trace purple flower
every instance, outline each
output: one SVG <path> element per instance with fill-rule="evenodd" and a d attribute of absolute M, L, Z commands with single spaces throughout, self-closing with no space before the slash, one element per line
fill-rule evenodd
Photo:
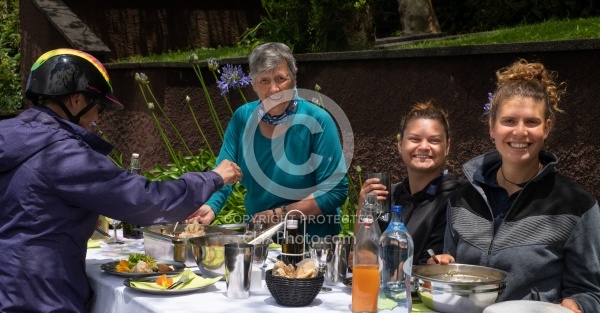
<path fill-rule="evenodd" d="M 488 100 L 489 102 L 484 105 L 484 115 L 489 115 L 490 111 L 491 104 L 493 99 L 493 93 L 489 92 L 488 93 Z"/>
<path fill-rule="evenodd" d="M 219 81 L 217 82 L 220 90 L 221 88 L 221 95 L 224 96 L 227 94 L 230 88 L 233 89 L 237 88 L 238 89 L 244 88 L 251 83 L 251 78 L 248 76 L 246 76 L 242 69 L 241 65 L 234 66 L 230 64 L 228 64 L 222 67 L 222 73 Z"/>
<path fill-rule="evenodd" d="M 213 58 L 209 58 L 207 61 L 208 67 L 210 71 L 217 71 L 219 66 L 218 62 Z"/>

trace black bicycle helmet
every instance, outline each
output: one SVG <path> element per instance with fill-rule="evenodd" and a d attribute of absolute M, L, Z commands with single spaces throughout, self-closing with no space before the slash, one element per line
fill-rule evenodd
<path fill-rule="evenodd" d="M 33 65 L 30 72 L 27 84 L 26 93 L 26 97 L 38 106 L 40 99 L 51 97 L 56 97 L 80 92 L 88 94 L 91 98 L 101 100 L 107 110 L 121 110 L 125 107 L 114 97 L 111 82 L 108 73 L 102 64 L 94 57 L 84 52 L 72 49 L 63 48 L 49 51 L 40 56 Z"/>

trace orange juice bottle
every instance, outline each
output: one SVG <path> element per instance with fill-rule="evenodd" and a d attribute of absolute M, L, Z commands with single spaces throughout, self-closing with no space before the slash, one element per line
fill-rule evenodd
<path fill-rule="evenodd" d="M 352 312 L 356 313 L 363 312 L 377 312 L 377 303 L 380 284 L 379 267 L 379 256 L 378 251 L 381 232 L 376 221 L 376 215 L 379 211 L 379 206 L 376 195 L 372 194 L 367 194 L 363 206 L 358 215 L 359 228 L 356 234 L 353 258 L 352 307 Z"/>
<path fill-rule="evenodd" d="M 352 291 L 352 312 L 377 312 L 377 301 L 380 285 L 379 269 L 378 265 L 355 265 L 353 268 Z"/>

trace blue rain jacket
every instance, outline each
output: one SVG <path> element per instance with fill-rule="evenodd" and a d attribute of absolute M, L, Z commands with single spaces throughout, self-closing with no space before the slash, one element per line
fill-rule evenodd
<path fill-rule="evenodd" d="M 85 271 L 85 262 L 88 238 L 92 235 L 99 215 L 129 221 L 142 226 L 184 220 L 207 200 L 213 192 L 223 187 L 223 179 L 216 172 L 186 173 L 179 180 L 163 182 L 151 182 L 141 175 L 135 175 L 114 165 L 105 155 L 113 149 L 110 144 L 82 128 L 61 118 L 45 107 L 30 108 L 13 119 L 0 121 L 0 287 L 0 312 L 85 312 L 93 293 L 89 285 Z"/>

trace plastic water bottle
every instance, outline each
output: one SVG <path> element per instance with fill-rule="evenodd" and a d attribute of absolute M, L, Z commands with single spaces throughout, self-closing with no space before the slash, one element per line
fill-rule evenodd
<path fill-rule="evenodd" d="M 379 243 L 380 277 L 380 287 L 377 305 L 377 312 L 410 313 L 412 309 L 411 289 L 410 285 L 412 270 L 414 247 L 413 241 L 404 224 L 401 217 L 402 210 L 402 206 L 394 205 L 391 211 L 392 217 L 387 229 L 382 233 Z"/>

